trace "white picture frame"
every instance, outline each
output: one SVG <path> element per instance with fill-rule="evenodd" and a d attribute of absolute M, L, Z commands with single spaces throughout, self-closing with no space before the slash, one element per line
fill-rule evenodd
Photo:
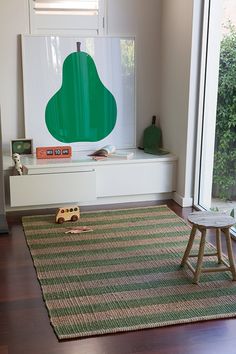
<path fill-rule="evenodd" d="M 53 146 L 64 145 L 50 134 L 45 123 L 45 108 L 49 100 L 61 86 L 62 78 L 62 68 L 65 58 L 74 51 L 76 51 L 76 43 L 81 41 L 81 50 L 87 52 L 94 59 L 101 81 L 114 96 L 117 104 L 117 119 L 116 124 L 112 132 L 105 138 L 96 142 L 79 142 L 67 144 L 71 146 L 73 151 L 89 150 L 93 150 L 109 144 L 115 145 L 119 149 L 136 148 L 136 124 L 135 69 L 135 41 L 133 37 L 85 37 L 26 35 L 22 35 L 22 52 L 24 95 L 25 127 L 25 135 L 33 137 L 34 143 L 34 148 L 41 146 Z M 132 52 L 127 61 L 127 52 L 124 47 L 128 43 L 131 47 Z"/>

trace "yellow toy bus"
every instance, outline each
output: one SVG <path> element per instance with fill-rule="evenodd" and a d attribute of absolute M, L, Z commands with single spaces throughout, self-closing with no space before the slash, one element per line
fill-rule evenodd
<path fill-rule="evenodd" d="M 80 211 L 79 206 L 65 206 L 67 207 L 63 207 L 59 208 L 56 214 L 56 223 L 62 224 L 63 223 L 66 221 L 77 221 L 80 217 Z"/>

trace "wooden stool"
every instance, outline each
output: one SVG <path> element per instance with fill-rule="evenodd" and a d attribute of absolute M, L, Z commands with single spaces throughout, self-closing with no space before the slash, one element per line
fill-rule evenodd
<path fill-rule="evenodd" d="M 189 269 L 193 272 L 194 276 L 193 283 L 196 284 L 198 283 L 201 273 L 205 272 L 209 272 L 230 271 L 232 275 L 233 280 L 236 280 L 236 269 L 232 247 L 231 239 L 230 234 L 230 227 L 236 223 L 236 220 L 232 217 L 223 213 L 217 212 L 200 211 L 191 213 L 188 217 L 189 222 L 192 224 L 192 228 L 190 236 L 184 255 L 182 259 L 181 266 L 187 265 Z M 204 253 L 205 244 L 206 240 L 206 229 L 216 229 L 216 253 Z M 217 256 L 219 264 L 224 264 L 223 268 L 222 266 L 207 268 L 202 268 L 203 256 Z M 192 248 L 197 229 L 201 232 L 201 238 L 200 243 L 199 250 L 198 254 L 189 255 Z M 225 261 L 222 257 L 221 240 L 221 230 L 225 236 L 228 255 L 228 259 L 229 263 Z M 192 266 L 188 259 L 190 257 L 197 257 L 197 261 L 196 268 Z"/>

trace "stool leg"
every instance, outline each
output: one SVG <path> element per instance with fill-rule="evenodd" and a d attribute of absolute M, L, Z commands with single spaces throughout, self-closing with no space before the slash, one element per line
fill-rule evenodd
<path fill-rule="evenodd" d="M 217 228 L 216 231 L 216 244 L 217 252 L 218 262 L 219 264 L 222 263 L 222 253 L 221 238 L 221 229 Z"/>
<path fill-rule="evenodd" d="M 206 229 L 201 229 L 201 239 L 199 248 L 199 252 L 197 261 L 196 270 L 194 276 L 193 283 L 196 284 L 198 283 L 200 277 L 202 264 L 204 253 L 206 237 Z"/>
<path fill-rule="evenodd" d="M 193 224 L 189 240 L 183 257 L 180 265 L 182 268 L 186 262 L 189 256 L 191 249 L 193 245 L 194 239 L 196 233 L 197 227 L 194 225 Z"/>
<path fill-rule="evenodd" d="M 232 247 L 232 245 L 230 233 L 229 228 L 225 229 L 224 230 L 226 238 L 227 249 L 228 253 L 229 264 L 231 269 L 232 276 L 234 281 L 236 281 L 236 268 L 234 258 Z"/>

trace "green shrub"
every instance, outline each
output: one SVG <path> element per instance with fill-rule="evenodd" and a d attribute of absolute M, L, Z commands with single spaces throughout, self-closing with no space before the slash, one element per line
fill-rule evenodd
<path fill-rule="evenodd" d="M 236 184 L 236 28 L 229 24 L 229 34 L 225 35 L 221 43 L 219 76 L 218 99 L 216 125 L 215 152 L 214 160 L 213 183 L 217 188 L 219 197 L 226 200 L 232 199 L 232 192 Z"/>

